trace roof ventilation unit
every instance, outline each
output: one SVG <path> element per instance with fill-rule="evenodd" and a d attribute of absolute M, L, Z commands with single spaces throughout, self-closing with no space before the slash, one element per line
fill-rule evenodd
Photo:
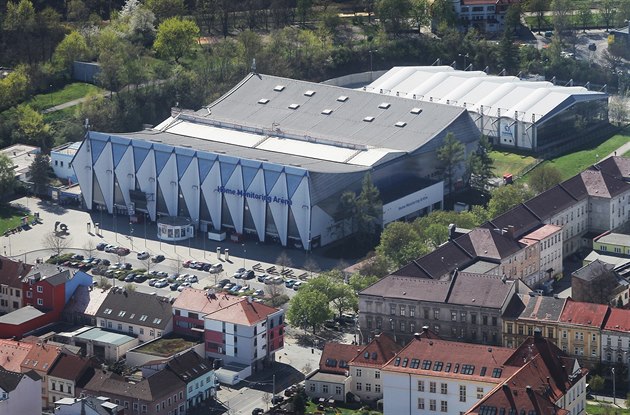
<path fill-rule="evenodd" d="M 380 109 L 388 109 L 391 105 L 390 103 L 384 102 L 385 103 L 381 103 L 379 106 Z"/>
<path fill-rule="evenodd" d="M 269 101 L 269 99 L 264 98 L 260 98 L 262 99 L 258 100 L 258 103 L 264 105 L 268 103 Z"/>
<path fill-rule="evenodd" d="M 363 118 L 363 121 L 367 122 L 371 122 L 376 118 L 372 116 L 367 116 Z"/>
<path fill-rule="evenodd" d="M 325 115 L 329 115 L 334 111 L 331 109 L 323 109 L 321 113 Z"/>
<path fill-rule="evenodd" d="M 311 97 L 317 92 L 312 90 L 311 90 L 307 90 L 304 94 L 306 96 Z"/>
<path fill-rule="evenodd" d="M 413 114 L 417 115 L 421 113 L 422 111 L 422 109 L 420 108 L 412 108 L 410 112 Z"/>
<path fill-rule="evenodd" d="M 290 109 L 295 110 L 299 108 L 301 106 L 298 104 L 292 104 L 287 107 Z"/>
<path fill-rule="evenodd" d="M 346 102 L 348 100 L 348 96 L 342 96 L 344 95 L 337 97 L 337 101 L 342 102 Z"/>
<path fill-rule="evenodd" d="M 407 124 L 407 123 L 403 121 L 400 121 L 395 123 L 395 126 L 401 128 L 405 127 Z"/>
<path fill-rule="evenodd" d="M 274 87 L 274 91 L 279 92 L 283 91 L 285 88 L 285 86 L 283 85 L 278 85 Z"/>

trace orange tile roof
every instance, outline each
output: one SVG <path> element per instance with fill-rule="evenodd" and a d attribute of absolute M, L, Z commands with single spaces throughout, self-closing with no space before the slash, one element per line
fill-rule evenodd
<path fill-rule="evenodd" d="M 22 285 L 21 279 L 29 273 L 32 267 L 32 265 L 24 263 L 20 261 L 15 261 L 6 257 L 0 256 L 0 284 L 5 284 L 11 287 L 21 289 Z"/>
<path fill-rule="evenodd" d="M 503 366 L 505 361 L 511 356 L 514 350 L 507 348 L 440 340 L 432 340 L 419 338 L 412 341 L 384 366 L 383 370 L 395 372 L 423 374 L 427 376 L 446 377 L 457 379 L 495 383 L 501 382 L 516 371 L 517 367 Z M 497 378 L 494 369 L 501 369 Z M 486 367 L 485 374 L 481 375 L 483 367 Z M 473 370 L 467 373 L 466 368 Z M 414 361 L 419 363 L 414 367 Z"/>
<path fill-rule="evenodd" d="M 523 236 L 523 239 L 530 239 L 534 240 L 539 241 L 552 235 L 557 232 L 562 231 L 562 227 L 550 224 L 545 224 L 545 225 Z"/>
<path fill-rule="evenodd" d="M 377 367 L 381 367 L 396 355 L 396 353 L 402 349 L 402 347 L 396 343 L 387 334 L 381 334 L 376 336 L 358 353 L 356 357 L 350 361 L 350 365 L 358 366 Z"/>
<path fill-rule="evenodd" d="M 349 362 L 360 353 L 362 346 L 358 345 L 344 344 L 333 342 L 325 343 L 320 359 L 319 367 L 321 372 L 329 373 L 346 374 L 349 368 Z"/>
<path fill-rule="evenodd" d="M 604 327 L 605 330 L 608 330 L 624 332 L 630 332 L 630 310 L 615 308 L 611 308 L 609 316 Z"/>
<path fill-rule="evenodd" d="M 173 308 L 178 308 L 196 312 L 206 317 L 216 320 L 223 321 L 235 324 L 248 325 L 252 325 L 267 318 L 270 315 L 276 313 L 278 309 L 256 302 L 250 302 L 247 297 L 242 297 L 219 293 L 215 295 L 208 296 L 206 291 L 190 288 L 185 288 L 173 304 Z"/>
<path fill-rule="evenodd" d="M 607 305 L 588 303 L 575 301 L 569 298 L 567 301 L 560 318 L 560 322 L 576 325 L 589 326 L 596 328 L 601 328 L 610 309 Z"/>
<path fill-rule="evenodd" d="M 6 340 L 0 338 L 0 366 L 1 366 L 8 370 L 16 372 L 20 372 L 21 364 L 24 360 L 34 345 L 30 343 L 26 343 L 22 341 Z"/>
<path fill-rule="evenodd" d="M 63 349 L 61 347 L 49 345 L 44 343 L 34 345 L 27 355 L 25 360 L 22 362 L 21 367 L 22 371 L 34 370 L 39 373 L 47 373 L 52 367 L 55 362 L 62 352 Z"/>

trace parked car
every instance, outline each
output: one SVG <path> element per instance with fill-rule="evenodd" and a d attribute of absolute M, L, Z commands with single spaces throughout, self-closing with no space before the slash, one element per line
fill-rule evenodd
<path fill-rule="evenodd" d="M 152 261 L 156 263 L 158 263 L 164 261 L 165 259 L 164 255 L 159 254 L 152 257 Z"/>
<path fill-rule="evenodd" d="M 189 274 L 183 273 L 185 274 L 180 274 L 174 279 L 178 282 L 184 282 L 186 279 L 190 274 Z"/>
<path fill-rule="evenodd" d="M 266 278 L 269 276 L 266 274 L 261 274 L 257 276 L 257 280 L 258 282 L 262 282 L 264 283 Z"/>
<path fill-rule="evenodd" d="M 220 263 L 218 263 L 213 265 L 209 268 L 209 272 L 212 273 L 221 273 L 219 272 L 223 271 L 223 265 Z"/>
<path fill-rule="evenodd" d="M 253 294 L 254 296 L 261 297 L 265 295 L 263 290 L 261 289 L 257 289 L 259 290 L 255 290 Z"/>
<path fill-rule="evenodd" d="M 275 405 L 276 405 L 283 402 L 285 398 L 283 396 L 277 395 L 272 397 L 272 404 Z"/>
<path fill-rule="evenodd" d="M 155 289 L 156 288 L 163 288 L 168 286 L 169 285 L 168 281 L 164 278 L 160 279 L 154 284 Z"/>
<path fill-rule="evenodd" d="M 158 279 L 156 278 L 151 278 L 148 283 L 148 285 L 153 287 L 158 281 Z"/>
<path fill-rule="evenodd" d="M 193 260 L 189 260 L 185 261 L 182 265 L 184 268 L 188 268 L 192 266 L 190 265 L 195 263 L 195 261 Z"/>
<path fill-rule="evenodd" d="M 273 284 L 273 279 L 276 277 L 272 276 L 267 276 L 268 277 L 265 277 L 263 282 L 265 283 L 263 284 Z"/>
<path fill-rule="evenodd" d="M 75 254 L 70 258 L 76 261 L 80 261 L 84 260 L 84 256 L 79 254 Z"/>
<path fill-rule="evenodd" d="M 125 282 L 133 282 L 135 279 L 135 274 L 133 273 L 129 273 L 124 279 Z"/>
<path fill-rule="evenodd" d="M 296 281 L 297 280 L 291 279 L 289 279 L 285 281 L 285 287 L 288 288 L 292 288 Z"/>
<path fill-rule="evenodd" d="M 292 287 L 295 291 L 299 290 L 299 289 L 303 283 L 302 281 L 298 281 L 294 283 Z"/>
<path fill-rule="evenodd" d="M 176 291 L 180 285 L 181 284 L 177 282 L 170 284 L 170 290 L 172 291 Z"/>
<path fill-rule="evenodd" d="M 231 281 L 228 279 L 224 279 L 220 280 L 217 284 L 221 286 L 222 287 L 229 283 Z"/>
<path fill-rule="evenodd" d="M 283 283 L 284 281 L 282 277 L 281 276 L 277 276 L 273 278 L 273 284 L 279 285 Z"/>
<path fill-rule="evenodd" d="M 115 253 L 119 256 L 125 256 L 129 254 L 130 252 L 131 251 L 127 248 L 123 247 L 118 247 L 115 251 Z"/>
<path fill-rule="evenodd" d="M 96 245 L 96 249 L 100 251 L 104 251 L 106 246 L 107 246 L 107 244 L 103 242 L 100 243 Z"/>
<path fill-rule="evenodd" d="M 187 282 L 183 282 L 185 283 L 180 284 L 178 288 L 177 287 L 177 291 L 182 292 L 185 288 L 190 287 L 191 287 L 191 284 Z"/>
<path fill-rule="evenodd" d="M 198 277 L 195 275 L 189 275 L 189 276 L 185 278 L 185 282 L 190 283 L 198 283 Z"/>
<path fill-rule="evenodd" d="M 245 280 L 247 280 L 255 278 L 255 275 L 253 270 L 248 270 L 241 274 L 241 278 Z"/>
<path fill-rule="evenodd" d="M 100 264 L 106 266 L 108 266 L 112 263 L 107 259 L 102 259 L 100 263 Z"/>
<path fill-rule="evenodd" d="M 138 283 L 142 283 L 146 281 L 147 280 L 147 276 L 143 274 L 136 274 L 134 278 L 134 282 Z"/>
<path fill-rule="evenodd" d="M 161 278 L 168 278 L 168 273 L 167 273 L 164 271 L 159 271 L 156 275 Z"/>
<path fill-rule="evenodd" d="M 117 248 L 116 246 L 109 244 L 107 244 L 104 249 L 105 252 L 110 253 L 114 253 Z"/>
<path fill-rule="evenodd" d="M 241 275 L 246 272 L 246 269 L 241 267 L 233 274 L 233 278 L 239 279 L 243 276 Z"/>
<path fill-rule="evenodd" d="M 148 252 L 144 251 L 137 253 L 137 259 L 140 260 L 144 260 L 149 258 L 150 256 Z"/>
<path fill-rule="evenodd" d="M 265 413 L 264 409 L 260 408 L 256 408 L 252 410 L 252 415 L 261 415 Z"/>
<path fill-rule="evenodd" d="M 230 293 L 236 294 L 242 287 L 242 285 L 237 285 L 239 284 L 235 285 L 229 289 Z"/>
<path fill-rule="evenodd" d="M 223 286 L 223 290 L 228 291 L 235 285 L 231 283 L 228 283 Z"/>

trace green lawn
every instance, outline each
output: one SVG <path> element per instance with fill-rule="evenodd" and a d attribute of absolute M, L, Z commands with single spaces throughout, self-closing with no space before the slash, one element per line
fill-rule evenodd
<path fill-rule="evenodd" d="M 338 415 L 382 415 L 382 412 L 371 410 L 363 410 L 359 409 L 355 410 L 344 408 L 339 407 L 331 408 L 327 408 L 323 411 L 318 410 L 316 404 L 308 400 L 305 414 L 315 414 Z"/>
<path fill-rule="evenodd" d="M 602 159 L 630 140 L 629 130 L 625 130 L 595 147 L 582 150 L 553 159 L 548 162 L 560 170 L 563 180 L 567 179 L 582 171 L 591 165 Z"/>
<path fill-rule="evenodd" d="M 8 205 L 0 205 L 0 235 L 4 234 L 6 230 L 15 228 L 21 224 L 21 218 L 26 215 L 26 212 L 20 210 Z M 32 215 L 29 215 L 29 223 L 33 219 Z"/>
<path fill-rule="evenodd" d="M 630 415 L 630 410 L 622 408 L 616 407 L 611 406 L 613 405 L 595 405 L 587 403 L 586 408 L 586 413 L 590 415 L 615 415 L 613 414 L 622 415 Z"/>
<path fill-rule="evenodd" d="M 58 122 L 70 119 L 75 115 L 75 111 L 81 106 L 77 105 L 59 110 L 54 112 L 43 114 L 44 121 L 49 124 Z"/>
<path fill-rule="evenodd" d="M 36 110 L 40 111 L 63 103 L 87 96 L 88 95 L 103 92 L 103 89 L 91 84 L 77 82 L 77 83 L 68 84 L 61 89 L 48 93 L 38 94 L 26 103 L 30 105 Z"/>
<path fill-rule="evenodd" d="M 514 154 L 495 150 L 490 153 L 490 156 L 494 163 L 494 172 L 496 177 L 502 177 L 504 173 L 509 173 L 516 175 L 528 166 L 537 160 L 533 157 Z"/>

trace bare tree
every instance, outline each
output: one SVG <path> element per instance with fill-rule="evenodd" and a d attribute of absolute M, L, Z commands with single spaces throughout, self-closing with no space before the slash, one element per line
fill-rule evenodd
<path fill-rule="evenodd" d="M 316 272 L 320 271 L 320 268 L 317 263 L 317 262 L 310 257 L 308 257 L 303 266 L 305 270 L 309 272 L 309 276 L 312 277 L 314 273 L 318 273 Z"/>
<path fill-rule="evenodd" d="M 307 363 L 302 367 L 301 372 L 305 375 L 309 374 L 312 370 L 312 365 L 311 367 L 310 363 Z"/>
<path fill-rule="evenodd" d="M 285 288 L 284 284 L 277 284 L 273 283 L 271 284 L 266 284 L 264 289 L 265 293 L 268 298 L 268 303 L 275 307 L 279 306 L 289 298 L 285 294 Z"/>
<path fill-rule="evenodd" d="M 261 399 L 266 405 L 266 409 L 269 410 L 269 405 L 271 402 L 272 401 L 272 397 L 270 393 L 266 392 L 262 395 Z"/>
<path fill-rule="evenodd" d="M 96 248 L 96 246 L 92 239 L 90 239 L 84 244 L 83 248 L 88 257 L 92 257 L 94 252 Z"/>
<path fill-rule="evenodd" d="M 45 234 L 43 241 L 44 246 L 49 249 L 53 251 L 56 255 L 60 255 L 64 249 L 67 249 L 70 245 L 71 240 L 70 238 L 55 232 L 52 232 Z"/>
<path fill-rule="evenodd" d="M 285 251 L 282 251 L 280 255 L 277 257 L 276 262 L 277 265 L 281 266 L 281 272 L 282 272 L 287 268 L 291 267 L 292 265 L 292 261 L 291 259 Z"/>
<path fill-rule="evenodd" d="M 147 274 L 150 270 L 153 264 L 153 262 L 150 256 L 144 260 L 143 263 L 145 266 Z"/>

